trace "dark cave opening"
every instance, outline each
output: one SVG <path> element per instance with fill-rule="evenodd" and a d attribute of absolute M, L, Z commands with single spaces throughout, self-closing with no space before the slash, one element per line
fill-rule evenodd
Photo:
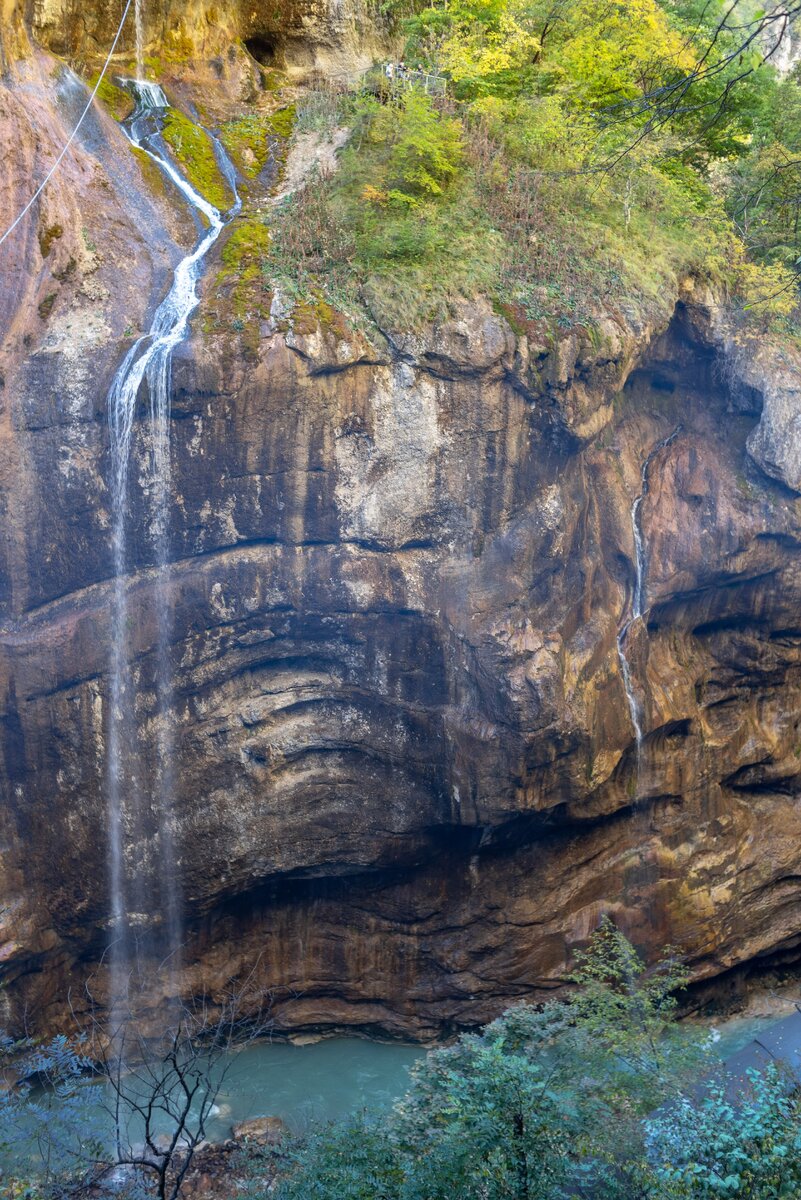
<path fill-rule="evenodd" d="M 278 46 L 274 38 L 264 35 L 256 35 L 244 41 L 245 48 L 254 60 L 261 65 L 267 67 L 273 66 L 276 60 Z"/>

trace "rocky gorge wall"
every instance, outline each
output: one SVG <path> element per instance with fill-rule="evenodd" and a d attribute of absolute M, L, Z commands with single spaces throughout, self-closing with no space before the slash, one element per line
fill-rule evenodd
<path fill-rule="evenodd" d="M 346 72 L 368 65 L 382 38 L 375 25 L 381 16 L 369 12 L 359 0 L 281 0 L 277 3 L 260 0 L 140 0 L 145 54 L 155 64 L 222 60 L 236 42 L 244 43 L 258 62 L 302 74 L 309 71 Z M 41 46 L 75 64 L 101 62 L 110 48 L 125 6 L 125 0 L 97 0 L 89 5 L 80 0 L 3 0 L 0 46 L 6 46 L 5 57 L 12 60 L 32 51 L 32 46 Z M 124 25 L 118 53 L 132 59 L 135 53 L 135 27 L 133 18 Z"/>
<path fill-rule="evenodd" d="M 716 296 L 685 280 L 659 306 L 600 312 L 593 328 L 554 332 L 511 324 L 482 300 L 457 304 L 452 319 L 422 332 L 361 330 L 273 298 L 272 314 L 244 332 L 203 319 L 217 301 L 212 262 L 192 334 L 174 359 L 171 533 L 177 862 L 187 920 L 182 989 L 214 993 L 255 968 L 282 1029 L 352 1027 L 426 1037 L 489 1018 L 517 996 L 540 997 L 561 985 L 573 951 L 608 911 L 643 950 L 680 946 L 699 982 L 796 959 L 801 928 L 801 707 L 799 367 L 790 347 L 743 346 L 721 318 Z M 89 974 L 101 1003 L 109 910 L 104 796 L 112 578 L 105 392 L 124 350 L 163 294 L 170 267 L 195 234 L 170 195 L 152 188 L 114 121 L 98 110 L 58 184 L 0 253 L 2 331 L 0 410 L 0 946 L 7 1022 L 61 1026 Z M 86 89 L 36 46 L 0 88 L 3 213 L 9 214 L 64 135 Z M 136 423 L 130 612 L 139 723 L 137 769 L 145 793 L 155 777 L 158 744 L 156 571 L 149 527 L 146 398 Z M 647 557 L 647 617 L 626 640 L 645 738 L 638 751 L 616 640 L 631 612 L 636 566 L 632 511 L 646 457 L 668 437 L 651 462 L 640 516 Z M 128 845 L 128 863 L 159 897 L 156 813 L 142 841 Z"/>

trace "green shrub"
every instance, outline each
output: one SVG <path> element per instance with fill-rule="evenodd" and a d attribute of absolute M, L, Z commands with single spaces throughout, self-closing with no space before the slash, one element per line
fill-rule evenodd
<path fill-rule="evenodd" d="M 656 1200 L 708 1200 L 780 1200 L 801 1195 L 801 1100 L 793 1083 L 772 1065 L 762 1074 L 752 1072 L 748 1094 L 736 1104 L 728 1098 L 724 1080 L 711 1082 L 694 1102 L 686 1101 L 670 1106 L 666 1112 L 646 1123 L 649 1157 L 654 1166 L 645 1174 L 645 1195 Z"/>
<path fill-rule="evenodd" d="M 624 937 L 606 920 L 576 963 L 576 994 L 567 1004 L 513 1007 L 477 1035 L 464 1035 L 451 1047 L 433 1051 L 411 1069 L 410 1088 L 389 1117 L 377 1122 L 362 1120 L 320 1131 L 294 1149 L 291 1170 L 278 1191 L 282 1200 L 364 1200 L 375 1197 L 393 1200 L 566 1200 L 570 1197 L 616 1200 L 643 1196 L 643 1187 L 652 1185 L 643 1115 L 651 1107 L 681 1094 L 681 1087 L 706 1062 L 703 1041 L 676 1027 L 674 992 L 686 975 L 671 955 L 648 970 Z"/>
<path fill-rule="evenodd" d="M 650 311 L 673 305 L 679 281 L 691 274 L 719 284 L 752 326 L 793 331 L 800 322 L 796 274 L 801 245 L 797 176 L 801 137 L 801 87 L 797 76 L 781 81 L 751 48 L 728 60 L 740 34 L 731 22 L 722 30 L 723 0 L 527 0 L 446 0 L 445 5 L 421 6 L 405 20 L 407 62 L 447 78 L 450 97 L 433 101 L 421 91 L 366 79 L 364 96 L 336 97 L 337 119 L 351 124 L 352 136 L 335 178 L 325 182 L 319 202 L 327 214 L 313 248 L 294 234 L 277 230 L 271 267 L 286 290 L 319 289 L 394 326 L 422 324 L 449 310 L 448 298 L 481 292 L 526 319 L 564 327 L 592 322 L 600 309 L 633 302 Z M 686 77 L 707 50 L 717 67 L 710 76 L 692 84 L 682 103 L 662 111 L 659 98 Z M 303 225 L 304 203 L 296 196 L 278 221 Z"/>
<path fill-rule="evenodd" d="M 367 108 L 366 137 L 376 151 L 369 162 L 375 177 L 364 184 L 389 202 L 414 209 L 424 200 L 442 196 L 458 175 L 463 158 L 462 128 L 459 121 L 441 115 L 433 106 L 428 95 L 411 88 L 403 94 L 398 104 L 377 105 L 372 103 Z"/>
<path fill-rule="evenodd" d="M 396 1148 L 380 1127 L 363 1117 L 358 1117 L 316 1132 L 287 1152 L 288 1174 L 280 1186 L 278 1194 L 281 1200 L 400 1200 L 403 1184 L 403 1173 Z"/>
<path fill-rule="evenodd" d="M 87 1083 L 92 1068 L 90 1061 L 62 1035 L 39 1047 L 31 1041 L 17 1043 L 0 1035 L 0 1068 L 20 1081 L 14 1086 L 0 1088 L 0 1163 L 4 1169 L 2 1177 L 3 1193 L 22 1200 L 53 1200 L 74 1193 L 77 1182 L 93 1161 L 101 1159 L 105 1148 L 97 1132 L 97 1110 L 101 1097 L 101 1087 Z"/>

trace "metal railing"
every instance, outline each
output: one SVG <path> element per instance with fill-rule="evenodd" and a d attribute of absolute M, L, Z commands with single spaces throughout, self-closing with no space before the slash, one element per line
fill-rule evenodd
<path fill-rule="evenodd" d="M 429 74 L 418 70 L 410 69 L 394 63 L 388 63 L 383 66 L 382 70 L 387 83 L 391 87 L 400 89 L 416 87 L 422 88 L 428 95 L 441 96 L 446 95 L 447 87 L 447 80 L 443 76 L 436 74 Z"/>

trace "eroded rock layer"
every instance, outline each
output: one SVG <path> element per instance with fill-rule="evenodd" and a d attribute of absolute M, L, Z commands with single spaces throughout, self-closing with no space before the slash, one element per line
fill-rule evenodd
<path fill-rule="evenodd" d="M 295 319 L 278 299 L 254 337 L 216 331 L 200 319 L 174 362 L 169 591 L 174 682 L 176 863 L 187 922 L 182 988 L 213 993 L 255 968 L 283 1028 L 351 1026 L 426 1036 L 489 1018 L 515 996 L 542 996 L 563 980 L 573 949 L 608 911 L 648 953 L 669 942 L 681 947 L 699 981 L 747 964 L 793 960 L 799 938 L 801 739 L 801 506 L 791 438 L 797 410 L 796 361 L 747 353 L 718 320 L 714 299 L 685 281 L 659 310 L 599 313 L 595 327 L 546 338 L 535 326 L 514 329 L 479 299 L 425 334 L 355 332 L 339 321 Z M 7 1017 L 58 1027 L 88 974 L 101 1002 L 110 905 L 105 860 L 111 585 L 106 388 L 126 344 L 163 293 L 168 269 L 192 235 L 166 195 L 149 190 L 115 123 L 99 115 L 88 126 L 66 180 L 4 252 L 15 283 L 5 291 L 0 467 L 3 523 L 0 563 L 0 785 L 3 794 L 0 911 Z M 143 795 L 153 795 L 159 739 L 157 577 L 151 531 L 145 397 L 135 431 L 129 606 L 138 721 L 135 767 Z M 49 74 L 39 51 L 18 70 L 41 110 L 38 144 L 18 137 L 3 196 L 11 210 L 24 156 L 36 167 L 68 123 L 82 87 Z M 637 568 L 632 510 L 651 454 L 641 511 L 646 615 L 624 639 L 631 694 L 627 696 L 617 637 L 631 615 Z M 155 812 L 127 853 L 154 904 L 140 924 L 158 921 L 160 885 Z M 20 83 L 0 89 L 0 120 L 19 130 Z M 636 747 L 631 693 L 640 713 L 644 742 Z"/>

